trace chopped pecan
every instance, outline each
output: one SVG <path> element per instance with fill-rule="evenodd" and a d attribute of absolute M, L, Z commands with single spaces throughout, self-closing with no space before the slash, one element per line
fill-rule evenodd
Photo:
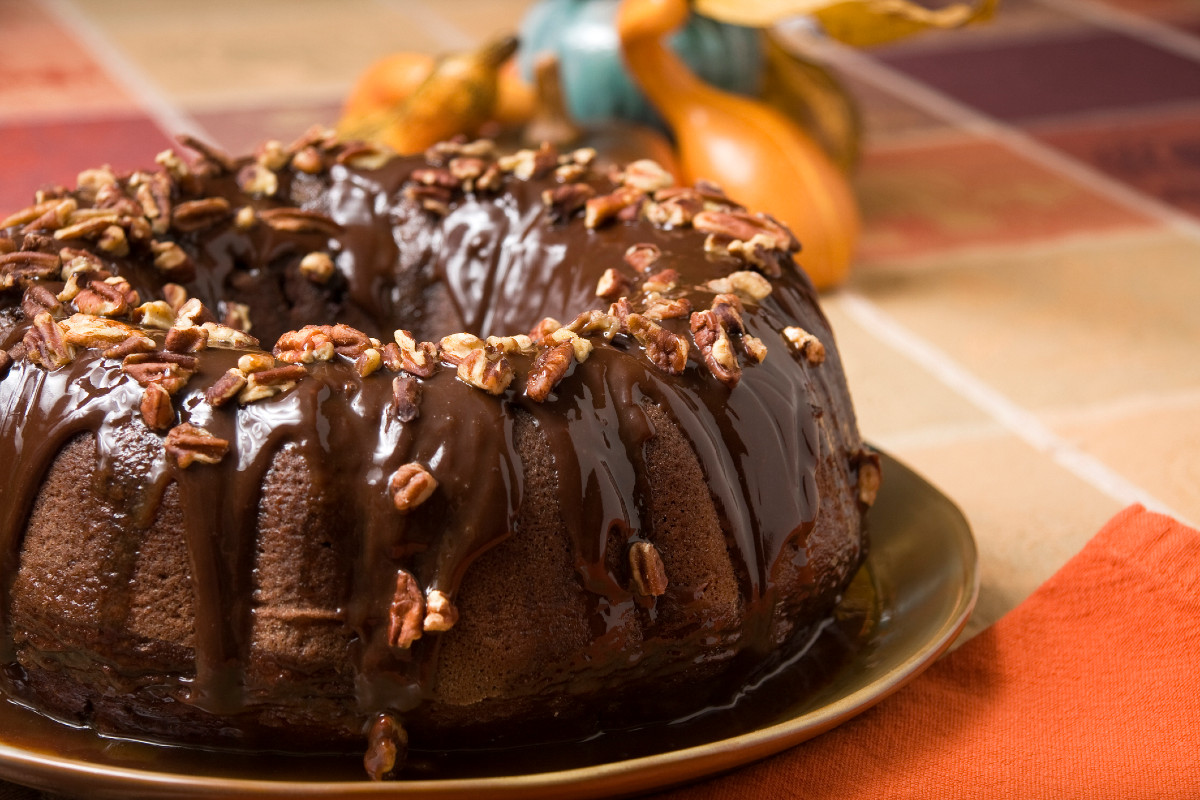
<path fill-rule="evenodd" d="M 21 302 L 21 308 L 26 317 L 32 319 L 40 313 L 47 312 L 53 315 L 62 309 L 62 305 L 55 293 L 41 283 L 32 283 L 26 289 Z"/>
<path fill-rule="evenodd" d="M 754 215 L 741 211 L 707 210 L 697 214 L 692 221 L 693 227 L 702 232 L 726 237 L 744 242 L 757 241 L 767 248 L 787 252 L 795 249 L 795 240 L 791 233 L 777 221 L 764 214 Z"/>
<path fill-rule="evenodd" d="M 741 338 L 741 343 L 748 357 L 758 364 L 765 360 L 767 353 L 766 345 L 759 338 L 744 333 Z"/>
<path fill-rule="evenodd" d="M 193 232 L 208 229 L 227 220 L 231 214 L 231 205 L 224 197 L 208 197 L 200 199 L 181 202 L 172 210 L 172 227 L 181 232 Z"/>
<path fill-rule="evenodd" d="M 657 226 L 664 228 L 679 228 L 688 226 L 692 223 L 696 215 L 705 209 L 705 204 L 702 198 L 692 190 L 684 190 L 683 193 L 662 199 L 657 195 L 654 201 L 646 203 L 643 212 L 646 219 Z"/>
<path fill-rule="evenodd" d="M 608 313 L 616 322 L 616 332 L 629 334 L 628 319 L 633 312 L 631 306 L 627 298 L 621 298 L 611 304 Z"/>
<path fill-rule="evenodd" d="M 583 183 L 566 183 L 560 186 L 544 190 L 542 194 L 542 202 L 548 209 L 551 220 L 558 222 L 565 221 L 587 204 L 595 195 L 595 189 L 590 185 Z"/>
<path fill-rule="evenodd" d="M 632 544 L 628 552 L 631 582 L 631 589 L 638 595 L 644 597 L 656 597 L 665 594 L 668 584 L 668 580 L 662 559 L 656 547 L 651 542 L 639 541 Z"/>
<path fill-rule="evenodd" d="M 449 630 L 457 623 L 459 612 L 447 595 L 441 591 L 436 589 L 429 592 L 426 599 L 426 612 L 423 623 L 424 630 L 428 632 L 441 632 Z"/>
<path fill-rule="evenodd" d="M 170 395 L 157 383 L 151 383 L 145 387 L 140 404 L 140 412 L 145 425 L 152 430 L 161 431 L 169 429 L 174 421 L 174 410 Z"/>
<path fill-rule="evenodd" d="M 0 377 L 3 377 L 8 371 L 11 366 L 13 359 L 7 351 L 0 349 Z"/>
<path fill-rule="evenodd" d="M 404 188 L 402 194 L 406 199 L 425 210 L 441 216 L 446 216 L 450 210 L 449 204 L 453 196 L 451 190 L 444 187 L 433 185 L 410 184 Z"/>
<path fill-rule="evenodd" d="M 109 212 L 105 212 L 99 215 L 86 217 L 77 222 L 57 229 L 54 233 L 54 239 L 59 240 L 97 238 L 118 221 L 117 214 Z"/>
<path fill-rule="evenodd" d="M 153 342 L 153 340 L 130 325 L 117 320 L 78 313 L 61 322 L 66 340 L 69 344 L 90 348 L 105 348 L 124 343 L 129 337 L 134 336 Z"/>
<path fill-rule="evenodd" d="M 497 395 L 501 394 L 508 388 L 514 377 L 514 372 L 508 360 L 502 355 L 494 355 L 483 349 L 472 350 L 458 365 L 457 374 L 459 379 L 490 394 Z"/>
<path fill-rule="evenodd" d="M 555 180 L 561 183 L 572 183 L 579 182 L 587 176 L 588 172 L 588 168 L 584 165 L 573 163 L 561 163 L 561 156 L 560 158 L 560 164 L 554 171 Z"/>
<path fill-rule="evenodd" d="M 449 172 L 457 181 L 461 182 L 465 190 L 470 191 L 474 181 L 483 174 L 488 165 L 487 161 L 481 158 L 472 156 L 458 156 L 450 159 L 448 166 Z"/>
<path fill-rule="evenodd" d="M 63 227 L 71 222 L 71 216 L 78 209 L 78 204 L 75 198 L 69 197 L 62 199 L 49 201 L 50 207 L 40 216 L 27 223 L 23 229 L 23 233 L 31 233 L 37 231 L 52 231 Z"/>
<path fill-rule="evenodd" d="M 129 242 L 125 230 L 117 225 L 110 225 L 102 231 L 97 241 L 97 248 L 104 252 L 117 257 L 123 257 L 129 255 Z"/>
<path fill-rule="evenodd" d="M 712 311 L 721 325 L 727 333 L 736 334 L 744 333 L 745 327 L 742 315 L 744 309 L 742 304 L 736 295 L 723 293 L 716 296 L 711 307 Z"/>
<path fill-rule="evenodd" d="M 414 576 L 404 570 L 398 570 L 394 595 L 389 611 L 388 643 L 392 648 L 407 649 L 413 642 L 421 637 L 423 630 L 424 606 L 424 597 Z"/>
<path fill-rule="evenodd" d="M 356 371 L 360 377 L 366 377 L 377 371 L 382 365 L 382 357 L 379 349 L 374 347 L 368 347 L 354 359 L 354 364 Z"/>
<path fill-rule="evenodd" d="M 437 168 L 418 168 L 411 173 L 410 179 L 421 185 L 428 186 L 437 186 L 448 189 L 458 189 L 460 184 L 460 179 L 447 169 Z"/>
<path fill-rule="evenodd" d="M 402 513 L 408 513 L 429 499 L 438 486 L 438 482 L 422 464 L 411 462 L 400 466 L 389 478 L 389 489 L 396 509 Z"/>
<path fill-rule="evenodd" d="M 855 453 L 851 460 L 851 466 L 857 469 L 857 478 L 858 498 L 861 503 L 868 507 L 872 506 L 877 498 L 882 479 L 881 468 L 881 460 L 877 452 L 867 449 L 863 449 Z"/>
<path fill-rule="evenodd" d="M 558 154 L 556 149 L 548 143 L 543 143 L 537 150 L 527 149 L 520 150 L 513 154 L 501 157 L 497 162 L 501 170 L 512 173 L 515 177 L 521 180 L 528 180 L 543 176 L 555 168 L 558 163 Z"/>
<path fill-rule="evenodd" d="M 131 310 L 130 317 L 134 322 L 145 326 L 168 331 L 175 323 L 176 319 L 175 313 L 167 302 L 159 300 L 147 302 Z"/>
<path fill-rule="evenodd" d="M 274 171 L 282 169 L 287 165 L 290 155 L 283 145 L 279 140 L 271 139 L 263 142 L 256 148 L 255 153 L 256 162 L 265 168 Z"/>
<path fill-rule="evenodd" d="M 653 320 L 660 321 L 665 319 L 686 318 L 692 311 L 692 303 L 686 298 L 665 298 L 653 293 L 646 297 L 645 307 L 642 312 L 643 316 Z"/>
<path fill-rule="evenodd" d="M 708 281 L 705 285 L 709 290 L 719 293 L 733 293 L 750 300 L 760 301 L 769 295 L 773 289 L 769 280 L 759 273 L 751 271 L 736 271 L 723 278 L 719 278 Z"/>
<path fill-rule="evenodd" d="M 128 354 L 122 361 L 122 370 L 144 387 L 152 383 L 157 383 L 172 396 L 182 389 L 195 372 L 198 362 L 194 356 L 163 351 Z"/>
<path fill-rule="evenodd" d="M 247 379 L 245 375 L 240 369 L 230 368 L 212 385 L 205 391 L 205 399 L 212 407 L 219 407 L 231 401 L 238 396 L 246 385 Z"/>
<path fill-rule="evenodd" d="M 79 312 L 95 316 L 114 317 L 125 315 L 130 308 L 124 292 L 118 286 L 101 281 L 92 280 L 74 299 L 74 305 Z"/>
<path fill-rule="evenodd" d="M 563 327 L 547 335 L 543 340 L 542 344 L 548 346 L 554 346 L 566 343 L 571 344 L 576 360 L 581 363 L 587 360 L 593 348 L 591 341 L 580 335 L 571 327 Z"/>
<path fill-rule="evenodd" d="M 662 293 L 672 291 L 677 287 L 679 279 L 679 273 L 674 269 L 668 268 L 659 271 L 647 278 L 644 282 L 642 288 L 646 292 L 653 292 Z"/>
<path fill-rule="evenodd" d="M 571 342 L 563 342 L 542 349 L 534 361 L 527 379 L 525 394 L 536 402 L 544 402 L 556 386 L 568 372 L 574 358 L 574 349 Z"/>
<path fill-rule="evenodd" d="M 597 310 L 590 310 L 581 313 L 570 323 L 566 327 L 582 336 L 590 336 L 598 333 L 607 341 L 611 341 L 614 336 L 620 332 L 620 323 L 612 314 Z"/>
<path fill-rule="evenodd" d="M 503 186 L 504 178 L 504 173 L 497 163 L 491 163 L 485 170 L 474 182 L 474 188 L 479 191 L 488 192 L 498 191 Z"/>
<path fill-rule="evenodd" d="M 254 228 L 258 221 L 257 211 L 251 206 L 247 205 L 239 208 L 235 214 L 234 220 L 234 224 L 237 229 L 241 231 L 248 231 Z"/>
<path fill-rule="evenodd" d="M 62 268 L 62 259 L 56 254 L 24 250 L 8 253 L 0 254 L 0 290 L 7 289 L 34 279 L 50 279 L 59 275 Z"/>
<path fill-rule="evenodd" d="M 309 253 L 302 258 L 299 265 L 299 269 L 302 275 L 315 283 L 325 284 L 332 278 L 336 270 L 333 260 L 327 252 L 315 251 Z"/>
<path fill-rule="evenodd" d="M 27 349 L 27 356 L 30 361 L 48 369 L 58 368 L 71 363 L 75 356 L 75 348 L 66 340 L 64 328 L 46 311 L 35 316 L 23 339 L 23 343 Z"/>
<path fill-rule="evenodd" d="M 394 152 L 370 142 L 353 142 L 345 144 L 335 158 L 335 162 L 357 169 L 371 170 L 380 168 L 394 156 Z"/>
<path fill-rule="evenodd" d="M 782 332 L 785 338 L 796 350 L 802 356 L 812 365 L 820 365 L 825 359 L 826 352 L 824 346 L 817 337 L 796 326 L 784 327 Z"/>
<path fill-rule="evenodd" d="M 277 362 L 275 358 L 272 354 L 263 352 L 246 353 L 239 357 L 237 367 L 242 373 L 246 374 L 263 371 L 275 368 Z"/>
<path fill-rule="evenodd" d="M 16 243 L 11 237 L 0 234 L 0 255 L 10 253 L 15 251 L 18 249 Z M 4 226 L 0 225 L 0 229 Z"/>
<path fill-rule="evenodd" d="M 27 207 L 8 216 L 0 221 L 0 228 L 4 229 L 33 222 L 54 209 L 62 202 L 62 198 L 50 198 Z"/>
<path fill-rule="evenodd" d="M 181 285 L 174 283 L 167 283 L 162 286 L 164 300 L 170 307 L 173 313 L 177 314 L 188 300 L 188 294 L 186 289 Z"/>
<path fill-rule="evenodd" d="M 179 353 L 198 353 L 208 348 L 209 331 L 200 326 L 193 325 L 184 327 L 173 327 L 168 330 L 164 344 L 164 350 Z"/>
<path fill-rule="evenodd" d="M 218 148 L 200 140 L 189 134 L 179 134 L 176 139 L 180 144 L 197 153 L 203 162 L 219 173 L 231 173 L 236 167 L 236 161 Z"/>
<path fill-rule="evenodd" d="M 533 355 L 536 350 L 536 346 L 531 337 L 523 334 L 509 336 L 489 336 L 484 345 L 492 351 L 508 355 L 514 354 L 527 355 Z"/>
<path fill-rule="evenodd" d="M 176 312 L 176 325 L 199 325 L 209 322 L 215 322 L 215 317 L 207 307 L 197 298 L 190 298 Z"/>
<path fill-rule="evenodd" d="M 223 313 L 222 324 L 235 330 L 248 333 L 252 328 L 252 323 L 250 317 L 250 308 L 247 304 L 226 300 L 222 302 Z"/>
<path fill-rule="evenodd" d="M 741 369 L 728 334 L 716 313 L 712 309 L 691 314 L 690 325 L 694 340 L 705 364 L 713 375 L 731 389 L 740 381 Z"/>
<path fill-rule="evenodd" d="M 484 341 L 472 334 L 462 332 L 445 336 L 438 342 L 438 348 L 442 359 L 454 365 L 459 365 L 474 351 L 481 350 L 486 346 Z M 402 341 L 397 331 L 397 340 L 403 353 L 407 342 Z"/>
<path fill-rule="evenodd" d="M 246 349 L 259 347 L 260 343 L 258 339 L 243 331 L 224 325 L 206 321 L 203 326 L 209 333 L 209 346 L 214 347 L 232 349 Z"/>
<path fill-rule="evenodd" d="M 301 364 L 288 364 L 283 366 L 252 372 L 246 375 L 246 384 L 238 396 L 239 403 L 248 404 L 272 397 L 276 395 L 287 391 L 294 387 L 297 381 L 307 375 L 307 369 Z"/>
<path fill-rule="evenodd" d="M 625 209 L 639 205 L 646 195 L 642 192 L 632 187 L 623 186 L 606 195 L 597 196 L 587 200 L 585 214 L 585 226 L 590 229 L 595 228 L 614 218 Z"/>
<path fill-rule="evenodd" d="M 649 193 L 672 186 L 674 182 L 674 176 L 659 164 L 651 159 L 640 159 L 627 164 L 622 176 L 623 185 L 632 187 L 642 192 Z"/>
<path fill-rule="evenodd" d="M 103 350 L 102 354 L 105 358 L 122 359 L 135 353 L 145 353 L 154 351 L 158 346 L 153 339 L 143 334 L 137 333 L 131 333 L 126 339 Z"/>
<path fill-rule="evenodd" d="M 644 273 L 648 273 L 650 269 L 661 257 L 661 251 L 658 246 L 648 243 L 642 243 L 629 246 L 624 255 L 624 261 L 638 271 Z"/>
<path fill-rule="evenodd" d="M 393 372 L 397 372 L 401 370 L 403 365 L 403 359 L 401 351 L 397 343 L 395 341 L 384 344 L 380 351 L 383 365 L 387 369 Z"/>
<path fill-rule="evenodd" d="M 306 174 L 315 175 L 321 173 L 325 168 L 324 157 L 318 149 L 310 145 L 301 148 L 292 155 L 291 166 L 298 171 Z"/>
<path fill-rule="evenodd" d="M 274 171 L 259 163 L 250 163 L 245 165 L 238 171 L 237 182 L 240 189 L 247 194 L 258 196 L 272 197 L 278 192 L 279 186 L 278 177 Z"/>
<path fill-rule="evenodd" d="M 409 737 L 405 729 L 390 713 L 378 713 L 372 722 L 367 734 L 368 746 L 363 759 L 363 765 L 368 776 L 374 781 L 382 781 L 395 777 L 407 759 Z"/>
<path fill-rule="evenodd" d="M 393 405 L 397 418 L 403 422 L 409 422 L 419 417 L 419 407 L 421 391 L 420 386 L 415 378 L 408 376 L 398 376 L 393 379 Z"/>
<path fill-rule="evenodd" d="M 529 335 L 532 341 L 536 344 L 540 344 L 546 336 L 563 326 L 555 319 L 551 317 L 545 317 L 532 328 Z"/>
<path fill-rule="evenodd" d="M 344 228 L 330 217 L 319 212 L 290 207 L 282 207 L 263 210 L 259 212 L 259 218 L 270 227 L 275 230 L 289 232 L 322 234 L 331 237 L 344 233 Z"/>
<path fill-rule="evenodd" d="M 308 325 L 298 330 L 286 332 L 278 340 L 272 352 L 277 359 L 290 363 L 312 363 L 316 361 L 329 361 L 335 354 L 335 346 L 326 326 Z"/>
<path fill-rule="evenodd" d="M 213 464 L 219 463 L 227 453 L 229 446 L 229 441 L 217 437 L 203 428 L 188 423 L 184 423 L 171 428 L 165 439 L 164 444 L 167 453 L 181 469 L 186 469 L 194 463 Z"/>
<path fill-rule="evenodd" d="M 626 325 L 630 333 L 645 349 L 648 357 L 655 366 L 671 374 L 681 374 L 686 367 L 689 350 L 688 339 L 675 334 L 651 320 L 639 314 L 634 313 L 627 316 Z"/>
<path fill-rule="evenodd" d="M 610 300 L 628 294 L 633 284 L 632 279 L 612 268 L 607 268 L 596 284 L 595 296 Z"/>

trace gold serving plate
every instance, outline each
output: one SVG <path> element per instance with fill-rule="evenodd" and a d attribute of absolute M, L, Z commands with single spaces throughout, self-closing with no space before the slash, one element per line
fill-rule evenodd
<path fill-rule="evenodd" d="M 0 777 L 40 789 L 97 798 L 148 800 L 163 798 L 395 798 L 399 800 L 501 798 L 575 800 L 636 794 L 710 776 L 765 757 L 810 739 L 863 711 L 913 679 L 948 648 L 968 620 L 978 592 L 977 551 L 968 524 L 954 504 L 912 470 L 884 454 L 882 488 L 871 516 L 869 557 L 832 620 L 801 654 L 766 678 L 732 708 L 717 709 L 680 724 L 617 733 L 584 742 L 519 751 L 501 751 L 473 761 L 459 774 L 439 767 L 441 777 L 374 784 L 361 778 L 361 762 L 343 757 L 288 758 L 197 751 L 100 737 L 89 731 L 70 728 L 8 703 L 0 703 Z"/>

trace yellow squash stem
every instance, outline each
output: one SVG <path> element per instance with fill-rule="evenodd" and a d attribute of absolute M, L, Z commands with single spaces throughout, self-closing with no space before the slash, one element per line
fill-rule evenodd
<path fill-rule="evenodd" d="M 626 65 L 652 103 L 669 124 L 677 142 L 680 168 L 686 180 L 706 179 L 720 184 L 731 197 L 753 209 L 768 212 L 789 226 L 803 245 L 798 261 L 820 289 L 841 283 L 849 269 L 859 234 L 860 222 L 856 201 L 847 179 L 809 135 L 784 114 L 763 103 L 716 89 L 697 78 L 662 40 L 687 19 L 688 0 L 622 0 L 617 21 Z"/>

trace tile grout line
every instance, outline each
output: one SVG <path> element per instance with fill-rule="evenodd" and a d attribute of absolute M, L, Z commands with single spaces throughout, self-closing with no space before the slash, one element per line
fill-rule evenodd
<path fill-rule="evenodd" d="M 40 4 L 91 54 L 102 69 L 130 94 L 135 102 L 172 142 L 177 135 L 186 133 L 208 142 L 214 141 L 212 136 L 193 118 L 170 101 L 139 67 L 94 24 L 89 17 L 70 0 L 39 0 Z"/>
<path fill-rule="evenodd" d="M 1047 427 L 1032 413 L 1024 409 L 967 370 L 945 352 L 908 328 L 866 298 L 850 290 L 842 290 L 837 296 L 840 307 L 858 324 L 886 345 L 920 366 L 960 396 L 966 399 L 1015 436 L 1073 475 L 1109 497 L 1123 504 L 1140 503 L 1149 509 L 1169 515 L 1186 524 L 1195 524 L 1144 489 L 1124 478 L 1098 459 L 1082 451 Z"/>

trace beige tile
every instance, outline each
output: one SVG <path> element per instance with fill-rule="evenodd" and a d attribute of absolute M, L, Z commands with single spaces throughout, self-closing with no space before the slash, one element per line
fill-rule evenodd
<path fill-rule="evenodd" d="M 1195 350 L 1200 339 L 1200 244 L 1174 234 L 1159 233 L 1066 240 L 1053 247 L 1015 248 L 939 257 L 889 268 L 859 268 L 851 283 L 874 303 L 1018 405 L 1034 410 L 1101 402 L 1134 394 L 1176 391 L 1200 387 L 1200 361 Z"/>
<path fill-rule="evenodd" d="M 871 332 L 867 331 L 852 317 L 844 313 L 837 293 L 822 298 L 822 303 L 833 327 L 854 400 L 861 430 L 869 440 L 885 449 L 891 449 L 893 444 L 911 440 L 914 435 L 936 436 L 938 431 L 948 432 L 987 425 L 988 421 L 984 414 Z"/>
<path fill-rule="evenodd" d="M 979 548 L 981 587 L 977 608 L 966 633 L 971 636 L 1006 614 L 1067 562 L 1121 508 L 1120 504 L 1064 470 L 1013 436 L 998 436 L 938 447 L 903 449 L 893 454 L 918 471 L 959 505 L 970 522 Z"/>
<path fill-rule="evenodd" d="M 260 98 L 324 98 L 343 93 L 366 66 L 386 54 L 401 51 L 437 52 L 441 47 L 421 25 L 413 25 L 406 14 L 370 0 L 346 0 L 336 3 L 313 0 L 263 0 L 251 3 L 220 0 L 198 4 L 163 3 L 150 5 L 134 0 L 79 0 L 80 8 L 172 99 L 192 109 Z"/>
<path fill-rule="evenodd" d="M 1177 396 L 1147 396 L 1112 406 L 1060 413 L 1049 421 L 1056 431 L 1080 448 L 1105 462 L 1108 466 L 1132 482 L 1144 488 L 1176 515 L 1196 525 L 1200 523 L 1200 391 Z"/>

